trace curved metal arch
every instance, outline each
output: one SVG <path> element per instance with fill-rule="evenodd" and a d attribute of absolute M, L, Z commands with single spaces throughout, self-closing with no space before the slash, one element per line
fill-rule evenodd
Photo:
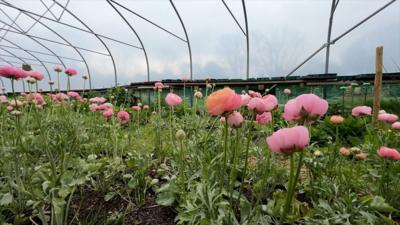
<path fill-rule="evenodd" d="M 144 45 L 140 37 L 136 31 L 133 27 L 122 14 L 110 1 L 111 0 L 106 0 L 109 4 L 118 14 L 124 21 L 129 27 L 133 33 L 134 33 L 138 40 L 144 53 L 145 58 L 146 62 L 147 70 L 147 80 L 150 81 L 150 76 L 149 63 L 147 53 L 145 49 Z"/>
<path fill-rule="evenodd" d="M 91 78 L 89 67 L 86 61 L 86 60 L 80 51 L 75 47 L 66 39 L 51 28 L 39 20 L 35 19 L 34 17 L 27 13 L 22 11 L 19 12 L 21 12 L 25 15 L 32 19 L 36 21 L 49 30 L 60 38 L 64 41 L 79 54 L 82 59 L 83 60 L 87 70 L 89 79 L 89 85 L 90 89 L 92 89 Z M 4 0 L 1 1 L 5 2 L 5 3 L 10 6 L 14 6 L 13 5 Z"/>
<path fill-rule="evenodd" d="M 247 57 L 246 64 L 247 65 L 246 70 L 246 77 L 247 81 L 249 79 L 250 59 L 249 50 L 250 52 L 249 45 L 249 32 L 248 23 L 247 12 L 246 7 L 245 0 L 242 0 L 242 4 L 244 15 L 245 26 L 246 36 L 246 53 Z"/>
<path fill-rule="evenodd" d="M 63 66 L 65 70 L 66 66 L 65 64 L 58 55 L 44 44 L 33 38 L 27 35 L 23 35 L 29 38 L 47 50 L 52 53 L 52 55 L 56 57 L 60 62 Z M 1 20 L 0 21 L 0 22 L 16 30 L 17 30 L 16 28 L 8 24 Z M 11 41 L 7 39 L 3 38 L 5 40 L 10 43 L 15 45 L 16 44 Z"/>
<path fill-rule="evenodd" d="M 64 6 L 56 1 L 57 0 L 53 0 L 54 4 L 55 3 L 62 8 L 63 8 L 63 10 L 67 12 L 77 20 L 91 32 L 103 45 L 106 49 L 112 61 L 114 72 L 115 83 L 115 87 L 117 87 L 117 72 L 115 64 L 115 61 L 113 56 L 107 45 L 105 43 L 91 28 L 78 17 Z M 90 75 L 89 76 L 90 78 Z"/>
<path fill-rule="evenodd" d="M 188 47 L 189 56 L 190 64 L 190 78 L 192 81 L 193 77 L 193 70 L 192 55 L 190 42 L 186 28 L 180 15 L 172 0 L 169 0 L 180 22 L 184 32 L 186 38 L 186 42 Z"/>
<path fill-rule="evenodd" d="M 5 38 L 2 39 L 5 40 L 11 44 L 15 46 L 19 49 L 25 52 L 30 55 L 41 63 L 44 68 L 45 68 L 48 75 L 48 77 L 51 81 L 51 76 L 49 71 L 43 62 L 35 55 L 27 51 L 20 46 L 16 44 Z M 4 50 L 5 49 L 0 46 L 0 48 Z"/>

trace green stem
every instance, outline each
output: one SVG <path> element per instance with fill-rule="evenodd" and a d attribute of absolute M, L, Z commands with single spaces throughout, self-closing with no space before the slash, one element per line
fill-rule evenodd
<path fill-rule="evenodd" d="M 290 156 L 290 169 L 289 186 L 285 202 L 284 209 L 281 216 L 280 220 L 279 225 L 283 225 L 284 222 L 289 211 L 291 203 L 293 198 L 296 185 L 300 172 L 300 171 L 302 164 L 303 155 L 303 151 L 301 151 L 298 164 L 297 167 L 296 173 L 294 179 L 293 176 L 294 163 L 293 154 L 294 154 L 293 152 Z"/>
<path fill-rule="evenodd" d="M 60 91 L 60 76 L 58 71 L 57 74 L 57 78 L 58 90 L 58 94 Z"/>
<path fill-rule="evenodd" d="M 179 162 L 179 175 L 182 186 L 182 190 L 185 190 L 184 186 L 185 182 L 186 178 L 185 180 L 184 167 L 184 149 L 183 140 L 180 140 L 180 145 Z"/>
<path fill-rule="evenodd" d="M 224 131 L 224 148 L 223 159 L 223 163 L 222 168 L 220 172 L 220 177 L 221 185 L 220 189 L 222 192 L 222 189 L 224 185 L 224 178 L 226 168 L 227 158 L 228 139 L 228 126 L 227 119 L 225 120 Z"/>
<path fill-rule="evenodd" d="M 236 206 L 239 206 L 243 188 L 243 184 L 245 181 L 247 171 L 248 167 L 248 157 L 250 145 L 253 135 L 254 117 L 255 115 L 253 114 L 250 119 L 250 124 L 249 129 L 246 146 L 245 157 L 244 156 L 245 162 L 244 170 L 243 172 L 241 181 L 239 191 L 238 201 L 238 205 Z"/>
<path fill-rule="evenodd" d="M 235 146 L 233 149 L 232 162 L 230 176 L 228 182 L 229 185 L 230 183 L 230 198 L 231 204 L 233 207 L 233 195 L 236 178 L 237 172 L 236 174 L 237 162 L 237 155 L 239 144 L 240 138 L 240 134 L 239 129 L 236 129 L 236 137 Z"/>

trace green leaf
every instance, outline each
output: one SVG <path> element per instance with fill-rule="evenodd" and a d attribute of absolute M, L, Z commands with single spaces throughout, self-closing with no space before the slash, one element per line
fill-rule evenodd
<path fill-rule="evenodd" d="M 388 213 L 397 211 L 396 209 L 391 206 L 387 203 L 386 202 L 384 198 L 380 196 L 375 196 L 370 204 L 370 206 L 376 210 L 380 211 L 381 212 L 388 212 Z"/>
<path fill-rule="evenodd" d="M 105 195 L 104 199 L 106 202 L 112 199 L 116 194 L 115 192 L 110 192 Z"/>
<path fill-rule="evenodd" d="M 157 196 L 156 203 L 160 205 L 167 206 L 172 206 L 176 199 L 174 194 L 169 192 L 165 192 L 161 193 Z"/>
<path fill-rule="evenodd" d="M 6 205 L 10 205 L 8 204 L 12 203 L 13 199 L 13 195 L 12 194 L 8 192 L 9 193 L 4 194 L 1 199 L 0 201 L 0 205 L 4 206 Z"/>

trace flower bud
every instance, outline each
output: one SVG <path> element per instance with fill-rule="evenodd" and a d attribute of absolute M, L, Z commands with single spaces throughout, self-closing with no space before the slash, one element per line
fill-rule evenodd
<path fill-rule="evenodd" d="M 181 129 L 177 131 L 175 137 L 176 135 L 176 139 L 181 141 L 181 140 L 185 139 L 186 135 L 186 133 Z"/>

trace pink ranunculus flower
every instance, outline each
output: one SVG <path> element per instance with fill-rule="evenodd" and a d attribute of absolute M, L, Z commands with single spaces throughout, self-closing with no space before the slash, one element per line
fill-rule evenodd
<path fill-rule="evenodd" d="M 97 106 L 96 110 L 100 111 L 104 111 L 110 109 L 106 106 L 108 105 L 102 104 L 101 104 Z"/>
<path fill-rule="evenodd" d="M 174 107 L 182 103 L 182 98 L 179 96 L 173 93 L 168 93 L 166 97 L 165 96 L 165 101 L 168 106 L 173 107 Z"/>
<path fill-rule="evenodd" d="M 342 116 L 338 115 L 333 115 L 332 117 L 331 115 L 330 121 L 335 124 L 339 124 L 343 122 L 344 120 L 344 118 Z"/>
<path fill-rule="evenodd" d="M 400 130 L 400 122 L 396 122 L 392 124 L 392 128 L 395 129 L 396 129 Z"/>
<path fill-rule="evenodd" d="M 3 66 L 1 67 L 0 68 L 0 77 L 1 77 L 18 80 L 20 79 L 24 79 L 24 78 L 28 77 L 28 73 L 25 71 L 23 69 L 11 66 Z"/>
<path fill-rule="evenodd" d="M 355 158 L 358 159 L 365 159 L 370 155 L 367 153 L 359 153 L 355 155 Z"/>
<path fill-rule="evenodd" d="M 247 105 L 248 109 L 257 113 L 258 114 L 260 114 L 268 110 L 268 105 L 266 101 L 259 97 L 255 97 L 251 99 Z"/>
<path fill-rule="evenodd" d="M 214 92 L 207 97 L 206 106 L 207 109 L 209 114 L 214 116 L 224 114 L 222 113 L 231 112 L 237 109 L 241 106 L 241 96 L 235 93 L 236 92 L 228 87 L 224 88 Z"/>
<path fill-rule="evenodd" d="M 349 149 L 345 147 L 341 147 L 339 150 L 340 154 L 344 156 L 349 156 L 351 153 Z"/>
<path fill-rule="evenodd" d="M 300 151 L 304 150 L 305 146 L 309 144 L 310 139 L 308 129 L 303 126 L 297 126 L 290 128 L 284 128 L 279 130 L 275 132 L 270 136 L 266 139 L 270 150 L 275 153 L 285 153 L 290 154 L 295 151 Z"/>
<path fill-rule="evenodd" d="M 102 104 L 107 101 L 106 100 L 104 97 L 93 97 L 95 98 L 91 98 L 90 97 L 89 102 L 92 103 Z"/>
<path fill-rule="evenodd" d="M 397 115 L 388 113 L 382 113 L 378 115 L 378 120 L 388 123 L 392 123 L 396 122 L 399 118 Z"/>
<path fill-rule="evenodd" d="M 124 111 L 120 111 L 120 113 L 119 111 L 117 115 L 117 119 L 121 124 L 125 124 L 129 122 L 130 116 L 128 112 Z"/>
<path fill-rule="evenodd" d="M 319 118 L 325 115 L 328 109 L 328 102 L 313 94 L 303 94 L 293 99 L 289 100 L 286 104 L 284 108 L 283 118 L 288 121 L 292 121 L 296 120 L 305 119 L 309 120 L 310 119 Z"/>
<path fill-rule="evenodd" d="M 26 96 L 27 101 L 32 102 L 37 105 L 45 105 L 46 103 L 43 97 L 40 93 L 32 93 Z"/>
<path fill-rule="evenodd" d="M 367 115 L 369 115 L 369 117 L 372 113 L 372 108 L 367 106 L 357 106 L 352 109 L 352 115 L 356 117 Z"/>
<path fill-rule="evenodd" d="M 240 112 L 235 111 L 230 114 L 229 114 L 227 118 L 227 122 L 228 126 L 236 128 L 240 128 L 241 127 L 244 120 L 243 117 Z"/>
<path fill-rule="evenodd" d="M 164 87 L 164 86 L 161 82 L 157 82 L 154 84 L 154 88 L 157 89 L 163 89 Z"/>
<path fill-rule="evenodd" d="M 385 159 L 394 160 L 400 160 L 400 152 L 399 152 L 395 149 L 382 146 L 377 152 L 378 156 Z"/>
<path fill-rule="evenodd" d="M 96 111 L 98 107 L 99 106 L 95 103 L 93 103 L 89 105 L 90 112 L 91 111 Z"/>
<path fill-rule="evenodd" d="M 4 103 L 2 104 L 7 103 L 8 103 L 8 100 L 6 96 L 2 95 L 0 95 L 0 103 Z"/>
<path fill-rule="evenodd" d="M 130 108 L 134 111 L 140 111 L 141 109 L 141 107 L 137 105 L 138 106 L 133 106 Z"/>
<path fill-rule="evenodd" d="M 262 96 L 260 93 L 255 91 L 249 90 L 248 92 L 251 97 L 255 98 L 256 97 L 261 98 Z"/>
<path fill-rule="evenodd" d="M 55 95 L 55 99 L 53 100 L 60 101 L 64 101 L 69 99 L 68 95 L 67 95 L 63 93 L 59 93 Z"/>
<path fill-rule="evenodd" d="M 269 94 L 267 95 L 262 97 L 264 101 L 266 101 L 268 106 L 268 110 L 266 111 L 271 111 L 276 108 L 277 108 L 278 104 L 278 99 L 273 95 Z"/>
<path fill-rule="evenodd" d="M 241 105 L 244 106 L 248 104 L 251 99 L 251 96 L 245 93 L 246 94 L 241 94 Z"/>
<path fill-rule="evenodd" d="M 65 74 L 69 75 L 67 76 L 72 76 L 77 75 L 77 70 L 73 68 L 68 68 L 65 70 Z"/>
<path fill-rule="evenodd" d="M 26 73 L 30 74 L 28 75 L 31 77 L 38 81 L 39 81 L 43 80 L 44 76 L 43 73 L 42 73 L 38 71 L 30 71 Z"/>
<path fill-rule="evenodd" d="M 256 115 L 256 119 L 257 123 L 261 125 L 265 125 L 271 122 L 272 120 L 272 116 L 271 112 L 265 112 L 261 114 L 258 114 Z"/>
<path fill-rule="evenodd" d="M 105 110 L 103 113 L 103 117 L 106 119 L 108 119 L 112 117 L 113 113 L 113 109 L 107 109 L 109 110 Z"/>
<path fill-rule="evenodd" d="M 291 94 L 291 90 L 287 88 L 285 88 L 283 92 L 284 92 L 285 95 L 290 95 Z"/>
<path fill-rule="evenodd" d="M 79 93 L 72 91 L 68 92 L 67 91 L 67 95 L 70 97 L 77 99 L 81 97 Z"/>

